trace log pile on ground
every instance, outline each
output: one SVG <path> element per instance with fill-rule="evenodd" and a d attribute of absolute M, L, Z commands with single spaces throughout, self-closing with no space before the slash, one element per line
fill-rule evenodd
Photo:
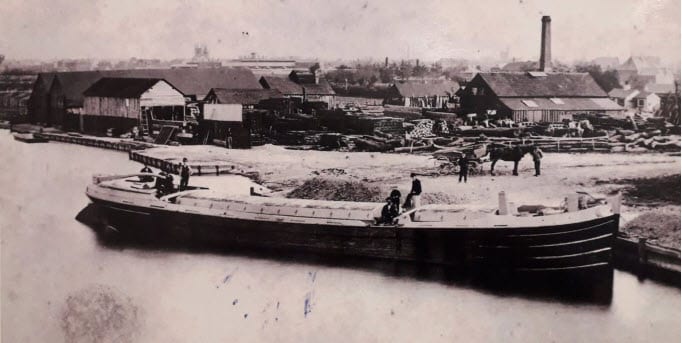
<path fill-rule="evenodd" d="M 433 133 L 434 121 L 429 119 L 422 119 L 414 122 L 414 128 L 407 134 L 411 139 L 415 139 L 429 137 L 433 137 L 434 135 Z"/>
<path fill-rule="evenodd" d="M 302 185 L 296 188 L 286 195 L 287 198 L 342 201 L 371 202 L 383 202 L 386 196 L 379 187 L 374 186 L 370 186 L 363 182 L 349 180 L 345 180 L 324 178 L 314 178 L 305 181 Z"/>
<path fill-rule="evenodd" d="M 642 132 L 635 132 L 631 130 L 617 130 L 613 135 L 609 137 L 609 143 L 613 152 L 630 151 L 646 151 L 650 150 L 659 151 L 679 151 L 681 147 L 680 140 L 680 136 L 676 135 L 662 135 L 661 130 L 654 130 Z"/>

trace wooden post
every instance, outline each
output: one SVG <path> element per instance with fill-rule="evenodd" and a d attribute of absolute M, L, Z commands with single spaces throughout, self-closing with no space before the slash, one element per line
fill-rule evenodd
<path fill-rule="evenodd" d="M 198 175 L 201 176 L 202 174 L 201 170 L 201 166 L 197 166 L 198 171 Z"/>
<path fill-rule="evenodd" d="M 638 243 L 638 277 L 643 280 L 647 267 L 648 258 L 647 253 L 646 246 L 647 238 L 639 238 Z"/>
<path fill-rule="evenodd" d="M 220 175 L 220 173 L 219 166 L 217 165 L 215 166 L 216 174 L 216 175 Z"/>

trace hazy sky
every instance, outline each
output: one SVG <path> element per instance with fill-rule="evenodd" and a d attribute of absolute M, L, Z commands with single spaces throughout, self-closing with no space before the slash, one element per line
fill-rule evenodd
<path fill-rule="evenodd" d="M 192 56 L 195 43 L 206 43 L 212 57 L 231 58 L 254 52 L 260 55 L 318 57 L 323 59 L 376 57 L 437 59 L 443 57 L 473 58 L 496 55 L 508 48 L 510 57 L 536 59 L 539 55 L 541 15 L 552 16 L 553 58 L 567 61 L 604 56 L 659 55 L 666 61 L 680 61 L 680 0 L 455 0 L 443 1 L 421 0 L 406 1 L 390 0 L 351 1 L 291 0 L 240 0 L 226 1 L 192 0 L 4 0 L 0 10 L 0 53 L 10 58 L 126 58 L 133 57 L 166 59 Z"/>

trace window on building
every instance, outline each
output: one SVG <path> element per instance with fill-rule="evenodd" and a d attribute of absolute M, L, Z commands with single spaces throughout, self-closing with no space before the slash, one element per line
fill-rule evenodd
<path fill-rule="evenodd" d="M 554 104 L 561 105 L 565 104 L 562 99 L 556 98 L 550 98 L 550 101 L 554 103 Z"/>
<path fill-rule="evenodd" d="M 474 96 L 478 94 L 478 88 L 476 87 L 472 87 L 472 95 L 474 95 Z"/>
<path fill-rule="evenodd" d="M 637 99 L 637 106 L 642 107 L 645 105 L 645 99 Z"/>
<path fill-rule="evenodd" d="M 535 101 L 531 100 L 521 100 L 523 104 L 524 104 L 528 107 L 534 107 L 532 108 L 538 107 L 538 105 Z"/>
<path fill-rule="evenodd" d="M 484 88 L 480 88 L 479 93 L 480 96 L 485 95 L 485 90 Z"/>

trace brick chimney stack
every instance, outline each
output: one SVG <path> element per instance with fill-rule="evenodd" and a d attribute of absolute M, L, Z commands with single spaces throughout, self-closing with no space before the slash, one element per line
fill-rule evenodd
<path fill-rule="evenodd" d="M 542 25 L 541 48 L 541 52 L 540 59 L 539 63 L 540 71 L 547 72 L 552 72 L 551 57 L 551 20 L 550 16 L 542 16 Z"/>

